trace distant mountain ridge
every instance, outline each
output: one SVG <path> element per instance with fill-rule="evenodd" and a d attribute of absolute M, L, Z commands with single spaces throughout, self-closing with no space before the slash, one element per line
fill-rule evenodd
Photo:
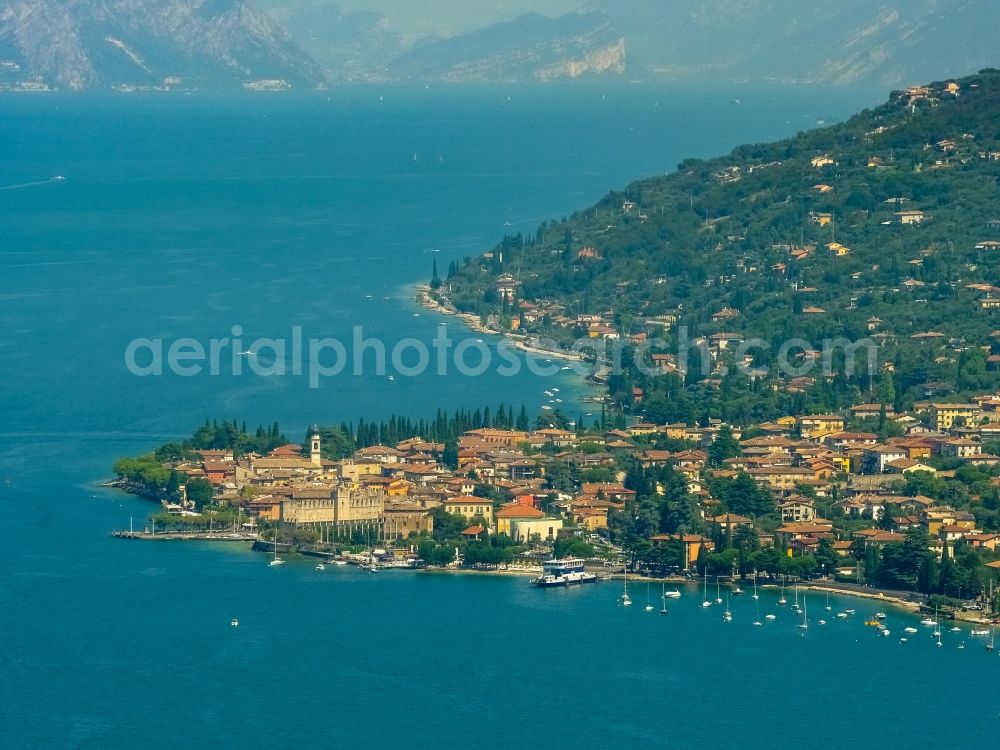
<path fill-rule="evenodd" d="M 232 86 L 258 79 L 279 79 L 295 85 L 313 85 L 325 79 L 321 68 L 291 40 L 287 33 L 267 16 L 242 0 L 33 0 L 5 0 L 0 6 L 0 79 L 17 84 L 29 79 L 34 85 L 76 90 L 117 86 L 156 86 L 168 81 L 198 87 Z"/>
<path fill-rule="evenodd" d="M 601 13 L 568 14 L 554 19 L 537 14 L 527 14 L 507 23 L 493 25 L 483 30 L 419 44 L 390 61 L 389 72 L 394 78 L 448 81 L 492 81 L 525 80 L 544 81 L 559 78 L 576 78 L 587 75 L 622 74 L 625 70 L 625 41 L 608 15 Z"/>
<path fill-rule="evenodd" d="M 586 7 L 606 13 L 623 32 L 633 61 L 643 77 L 706 78 L 737 80 L 769 80 L 800 83 L 903 85 L 944 75 L 964 75 L 1000 62 L 993 41 L 1000 24 L 1000 7 L 992 0 L 839 0 L 825 3 L 805 3 L 795 0 L 590 0 Z"/>
<path fill-rule="evenodd" d="M 413 12 L 380 0 L 364 5 L 344 0 L 345 6 L 326 0 L 0 0 L 0 88 L 204 88 L 237 87 L 263 78 L 304 88 L 337 81 L 398 82 L 502 82 L 608 77 L 642 81 L 684 79 L 740 82 L 761 81 L 898 86 L 943 75 L 958 76 L 999 63 L 994 36 L 1000 25 L 1000 6 L 992 0 L 853 0 L 819 3 L 779 0 L 581 0 L 578 11 L 563 14 L 569 3 L 537 0 L 537 7 L 553 12 L 515 15 L 528 5 L 498 7 L 483 15 L 484 27 L 470 29 L 468 11 L 460 28 L 441 22 L 451 35 L 425 36 L 429 21 L 413 26 Z M 392 12 L 410 16 L 410 28 L 401 28 Z M 433 0 L 423 0 L 430 12 L 445 9 Z"/>

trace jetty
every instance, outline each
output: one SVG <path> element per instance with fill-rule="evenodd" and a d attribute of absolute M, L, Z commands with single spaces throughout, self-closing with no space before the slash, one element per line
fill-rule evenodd
<path fill-rule="evenodd" d="M 124 530 L 117 530 L 112 532 L 112 537 L 123 539 L 171 541 L 184 540 L 232 542 L 254 541 L 257 537 L 253 535 L 227 532 L 229 533 L 197 531 L 164 531 L 160 532 Z"/>

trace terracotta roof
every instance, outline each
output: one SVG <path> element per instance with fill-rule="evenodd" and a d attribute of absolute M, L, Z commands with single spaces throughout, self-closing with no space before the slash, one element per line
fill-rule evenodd
<path fill-rule="evenodd" d="M 541 518 L 546 517 L 544 513 L 536 508 L 515 502 L 504 506 L 495 514 L 497 518 Z"/>

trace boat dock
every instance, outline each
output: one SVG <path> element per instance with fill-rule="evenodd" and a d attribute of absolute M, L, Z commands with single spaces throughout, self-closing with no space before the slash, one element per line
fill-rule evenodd
<path fill-rule="evenodd" d="M 158 532 L 123 530 L 112 531 L 112 537 L 121 539 L 144 540 L 159 540 L 168 541 L 187 540 L 232 542 L 253 541 L 257 538 L 253 535 L 236 534 L 230 533 L 223 534 L 216 532 L 198 532 L 170 531 Z"/>

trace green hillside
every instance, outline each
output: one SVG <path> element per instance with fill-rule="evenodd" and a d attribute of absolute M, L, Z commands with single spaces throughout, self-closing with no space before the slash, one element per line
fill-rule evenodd
<path fill-rule="evenodd" d="M 715 160 L 685 160 L 672 175 L 635 182 L 567 220 L 541 226 L 534 237 L 507 237 L 495 250 L 451 268 L 440 294 L 461 310 L 498 317 L 504 326 L 517 317 L 524 330 L 566 341 L 585 332 L 578 315 L 599 315 L 625 339 L 643 332 L 656 333 L 650 318 L 676 319 L 670 333 L 685 325 L 693 336 L 727 332 L 774 342 L 800 336 L 818 349 L 825 338 L 871 336 L 880 348 L 878 372 L 820 378 L 802 393 L 787 388 L 789 378 L 772 372 L 768 379 L 780 384 L 741 403 L 742 391 L 761 391 L 763 380 L 740 382 L 738 375 L 710 378 L 683 375 L 688 388 L 707 388 L 712 408 L 747 421 L 785 410 L 835 408 L 849 402 L 887 400 L 900 408 L 924 397 L 950 398 L 1000 385 L 988 359 L 1000 321 L 1000 307 L 989 301 L 1000 296 L 1000 247 L 1000 215 L 1000 71 L 990 69 L 970 77 L 892 93 L 888 102 L 842 123 L 774 143 L 742 146 Z M 633 371 L 611 382 L 612 392 L 629 407 L 632 385 L 670 394 L 673 402 L 684 399 L 675 378 L 652 378 Z M 497 292 L 497 275 L 510 273 L 517 282 L 517 301 L 507 304 Z M 755 365 L 765 368 L 773 364 L 773 352 L 754 353 Z M 721 321 L 716 314 L 728 308 L 739 313 Z M 929 332 L 943 335 L 912 338 Z"/>

